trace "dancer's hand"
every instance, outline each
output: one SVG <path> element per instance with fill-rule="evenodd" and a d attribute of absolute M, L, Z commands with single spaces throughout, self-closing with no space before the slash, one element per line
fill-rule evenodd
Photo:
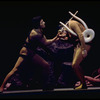
<path fill-rule="evenodd" d="M 82 54 L 84 58 L 87 56 L 87 50 L 82 50 Z"/>

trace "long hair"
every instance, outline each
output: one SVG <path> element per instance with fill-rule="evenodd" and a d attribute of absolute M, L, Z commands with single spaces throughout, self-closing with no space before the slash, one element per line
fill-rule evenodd
<path fill-rule="evenodd" d="M 35 16 L 37 17 L 33 17 L 32 22 L 32 27 L 36 29 L 40 27 L 40 21 L 42 18 L 42 16 Z"/>

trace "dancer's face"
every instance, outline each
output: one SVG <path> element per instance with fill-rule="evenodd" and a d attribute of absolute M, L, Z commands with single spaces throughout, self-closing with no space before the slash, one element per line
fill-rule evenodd
<path fill-rule="evenodd" d="M 40 26 L 41 28 L 45 28 L 45 23 L 43 19 L 41 19 L 40 22 Z"/>

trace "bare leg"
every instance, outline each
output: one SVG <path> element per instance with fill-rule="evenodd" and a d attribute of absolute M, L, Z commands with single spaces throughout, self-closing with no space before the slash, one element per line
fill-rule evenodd
<path fill-rule="evenodd" d="M 44 89 L 49 87 L 46 87 L 48 80 L 50 72 L 50 66 L 47 61 L 46 62 L 43 58 L 36 54 L 36 56 L 35 54 L 33 58 L 32 61 L 33 59 L 33 64 L 37 66 L 38 68 L 38 66 L 42 68 L 42 84 Z M 39 74 L 38 72 L 37 74 Z"/>
<path fill-rule="evenodd" d="M 81 49 L 80 48 L 76 48 L 74 53 L 74 57 L 72 62 L 72 66 L 76 74 L 81 81 L 83 83 L 84 83 L 84 79 L 83 74 L 80 70 L 80 65 L 79 65 L 83 59 L 81 52 Z"/>
<path fill-rule="evenodd" d="M 83 59 L 82 54 L 81 47 L 77 47 L 79 48 L 75 48 L 74 55 L 72 63 L 72 66 L 77 76 L 80 80 L 83 85 L 85 84 L 85 80 L 83 72 L 80 66 L 80 62 L 81 63 Z M 90 46 L 87 46 L 87 52 L 90 48 Z"/>
<path fill-rule="evenodd" d="M 0 92 L 3 92 L 4 88 L 5 85 L 7 81 L 17 70 L 20 65 L 24 60 L 24 58 L 20 57 L 19 57 L 13 69 L 8 73 L 3 82 L 0 88 Z"/>

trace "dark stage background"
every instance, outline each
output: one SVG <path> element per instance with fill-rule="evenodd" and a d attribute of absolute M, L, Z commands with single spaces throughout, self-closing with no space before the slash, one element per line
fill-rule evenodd
<path fill-rule="evenodd" d="M 99 56 L 100 54 L 99 50 L 100 36 L 99 29 L 100 31 L 100 24 L 99 26 L 100 20 L 100 16 L 99 12 L 100 8 L 100 2 L 95 0 L 93 1 L 76 1 L 72 0 L 74 1 L 0 1 L 0 85 L 5 76 L 13 67 L 18 57 L 19 51 L 25 40 L 31 28 L 30 25 L 31 25 L 31 21 L 34 16 L 41 15 L 43 16 L 45 21 L 46 21 L 46 31 L 45 36 L 46 34 L 47 38 L 53 38 L 57 33 L 58 28 L 59 24 L 59 21 L 65 22 L 65 21 L 69 20 L 71 16 L 69 15 L 68 11 L 70 11 L 73 13 L 74 13 L 78 10 L 79 11 L 77 15 L 78 16 L 84 20 L 87 23 L 88 27 L 94 29 L 96 34 L 95 38 L 93 42 L 93 46 L 91 51 L 89 55 L 89 60 L 84 63 L 86 72 L 87 71 L 91 71 L 99 67 L 100 67 L 99 61 L 100 62 Z"/>

